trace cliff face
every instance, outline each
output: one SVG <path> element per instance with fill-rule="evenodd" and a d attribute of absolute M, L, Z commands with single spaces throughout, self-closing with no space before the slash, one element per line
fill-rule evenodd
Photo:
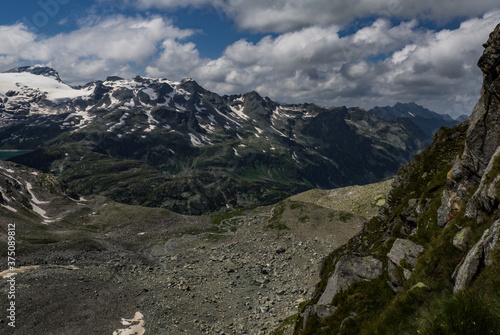
<path fill-rule="evenodd" d="M 399 171 L 387 204 L 376 218 L 367 223 L 361 233 L 356 236 L 344 247 L 335 251 L 323 262 L 322 280 L 318 285 L 314 299 L 304 306 L 297 318 L 295 333 L 300 334 L 418 334 L 482 334 L 497 333 L 500 325 L 500 245 L 500 42 L 500 24 L 490 35 L 478 64 L 484 75 L 482 94 L 469 119 L 454 128 L 439 130 L 432 145 Z"/>
<path fill-rule="evenodd" d="M 480 211 L 490 212 L 498 206 L 498 196 L 494 195 L 494 190 L 498 189 L 500 178 L 499 173 L 500 117 L 500 25 L 491 34 L 485 46 L 485 50 L 478 63 L 484 77 L 480 100 L 476 105 L 470 118 L 462 155 L 456 158 L 449 177 L 449 184 L 442 197 L 442 205 L 439 212 L 438 224 L 442 226 L 451 220 L 458 212 L 461 203 L 469 194 L 471 189 L 475 188 L 475 192 L 471 199 L 466 203 L 467 209 L 465 215 L 469 218 L 483 220 L 479 215 Z"/>

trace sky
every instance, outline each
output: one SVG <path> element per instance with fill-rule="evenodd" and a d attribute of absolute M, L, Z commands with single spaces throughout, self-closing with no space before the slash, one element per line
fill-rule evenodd
<path fill-rule="evenodd" d="M 314 103 L 324 106 L 359 106 L 365 108 L 392 105 L 398 102 L 415 102 L 437 112 L 456 116 L 470 113 L 480 94 L 482 75 L 476 65 L 489 34 L 500 21 L 500 5 L 497 0 L 419 0 L 159 0 L 25 0 L 4 2 L 0 16 L 0 72 L 19 66 L 42 64 L 56 69 L 65 83 L 78 85 L 116 75 L 130 79 L 138 75 L 176 80 L 192 78 L 205 88 L 220 94 L 238 94 L 255 91 L 280 103 Z"/>

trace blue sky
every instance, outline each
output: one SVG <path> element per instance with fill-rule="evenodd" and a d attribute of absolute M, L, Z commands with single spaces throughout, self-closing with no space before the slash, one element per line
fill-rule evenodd
<path fill-rule="evenodd" d="M 253 90 L 280 102 L 313 102 L 325 106 L 360 106 L 365 108 L 414 101 L 438 112 L 456 115 L 470 112 L 479 95 L 482 76 L 476 64 L 489 33 L 500 21 L 500 6 L 494 0 L 441 0 L 438 6 L 431 0 L 412 1 L 408 0 L 253 0 L 26 0 L 5 3 L 0 14 L 0 71 L 23 65 L 42 64 L 56 68 L 63 80 L 71 84 L 80 84 L 114 75 L 130 78 L 138 74 L 175 80 L 192 77 L 206 88 L 221 94 L 244 93 Z"/>

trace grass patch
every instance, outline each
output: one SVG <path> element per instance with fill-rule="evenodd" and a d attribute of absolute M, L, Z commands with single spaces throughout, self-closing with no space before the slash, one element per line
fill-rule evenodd
<path fill-rule="evenodd" d="M 288 334 L 291 329 L 292 331 L 299 317 L 299 314 L 297 313 L 286 318 L 279 327 L 270 333 L 270 335 L 283 335 Z"/>
<path fill-rule="evenodd" d="M 470 292 L 457 295 L 447 294 L 435 300 L 418 321 L 418 330 L 413 332 L 413 334 L 433 335 L 436 334 L 458 334 L 463 335 L 494 334 L 498 334 L 500 326 L 500 313 L 498 296 L 493 299 Z"/>

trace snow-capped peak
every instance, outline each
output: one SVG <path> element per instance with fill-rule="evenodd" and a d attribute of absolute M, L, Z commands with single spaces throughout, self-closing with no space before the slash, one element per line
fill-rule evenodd
<path fill-rule="evenodd" d="M 16 68 L 15 68 L 5 72 L 8 73 L 30 73 L 36 75 L 52 78 L 60 82 L 62 82 L 57 71 L 49 67 L 48 67 L 41 65 L 35 65 L 33 66 L 28 66 Z"/>
<path fill-rule="evenodd" d="M 45 93 L 47 99 L 53 101 L 63 99 L 73 99 L 79 97 L 88 96 L 94 92 L 89 88 L 79 89 L 75 89 L 59 80 L 54 76 L 38 75 L 31 72 L 23 71 L 25 72 L 10 72 L 0 73 L 0 96 L 4 96 L 9 95 L 19 97 L 23 96 L 26 91 L 34 92 Z"/>

